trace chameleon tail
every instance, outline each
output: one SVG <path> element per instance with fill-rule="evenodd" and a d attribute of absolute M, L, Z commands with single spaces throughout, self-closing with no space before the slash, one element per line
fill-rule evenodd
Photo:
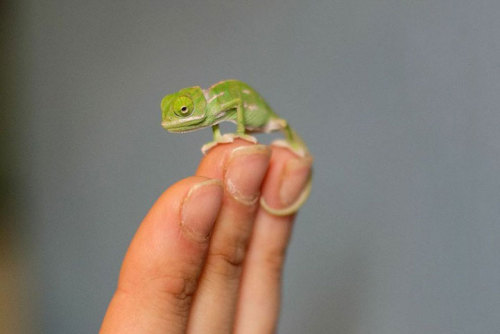
<path fill-rule="evenodd" d="M 302 138 L 287 124 L 282 128 L 282 130 L 285 136 L 285 140 L 277 140 L 272 142 L 272 145 L 288 148 L 293 152 L 301 157 L 306 157 L 310 155 L 307 147 Z"/>
<path fill-rule="evenodd" d="M 295 202 L 289 206 L 285 208 L 280 209 L 276 209 L 269 206 L 263 197 L 260 198 L 260 204 L 263 209 L 267 212 L 273 215 L 280 216 L 285 216 L 293 214 L 297 212 L 300 208 L 306 201 L 310 194 L 312 186 L 312 174 L 310 174 L 306 185 L 304 189 Z"/>
<path fill-rule="evenodd" d="M 274 145 L 287 148 L 302 158 L 310 157 L 307 147 L 301 137 L 287 124 L 285 125 L 282 130 L 285 136 L 285 140 L 278 140 L 273 142 L 272 145 Z M 280 209 L 276 209 L 269 206 L 263 197 L 260 198 L 260 204 L 264 210 L 271 214 L 278 216 L 287 216 L 296 213 L 309 197 L 312 186 L 312 172 L 311 172 L 305 188 L 294 203 L 287 207 Z"/>

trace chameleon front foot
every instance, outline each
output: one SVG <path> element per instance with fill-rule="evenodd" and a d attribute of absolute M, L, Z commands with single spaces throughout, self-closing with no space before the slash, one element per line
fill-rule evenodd
<path fill-rule="evenodd" d="M 220 136 L 215 140 L 211 142 L 204 144 L 201 149 L 202 153 L 205 154 L 211 149 L 219 144 L 222 144 L 234 142 L 234 138 L 239 138 L 248 141 L 252 143 L 257 143 L 257 139 L 254 137 L 249 135 L 243 134 L 244 135 L 239 134 L 235 134 L 229 133 Z"/>

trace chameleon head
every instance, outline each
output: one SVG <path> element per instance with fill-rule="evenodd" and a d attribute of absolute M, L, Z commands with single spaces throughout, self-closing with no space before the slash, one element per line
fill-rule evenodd
<path fill-rule="evenodd" d="M 201 88 L 197 86 L 185 88 L 176 93 L 168 95 L 163 98 L 161 103 L 162 115 L 162 126 L 167 130 L 171 132 L 185 132 L 198 129 L 200 125 L 206 118 L 206 112 L 205 108 L 207 103 L 205 97 Z"/>

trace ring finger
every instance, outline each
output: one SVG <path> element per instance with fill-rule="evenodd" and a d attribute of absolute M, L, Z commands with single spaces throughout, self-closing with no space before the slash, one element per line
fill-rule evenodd
<path fill-rule="evenodd" d="M 278 216 L 268 213 L 262 206 L 257 214 L 248 251 L 246 256 L 240 291 L 240 297 L 236 319 L 235 333 L 239 334 L 256 333 L 274 333 L 279 313 L 281 278 L 287 245 L 291 234 L 294 215 Z M 262 188 L 262 195 L 273 208 L 280 209 L 293 204 L 303 191 L 309 178 L 312 160 L 310 156 L 303 158 L 298 157 L 289 150 L 274 146 L 270 166 Z"/>

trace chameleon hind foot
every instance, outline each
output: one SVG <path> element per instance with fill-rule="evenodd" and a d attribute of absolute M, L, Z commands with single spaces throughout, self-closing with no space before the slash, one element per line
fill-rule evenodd
<path fill-rule="evenodd" d="M 281 139 L 272 142 L 271 145 L 272 145 L 289 149 L 291 151 L 297 155 L 303 158 L 307 157 L 309 154 L 307 150 L 304 146 L 298 145 L 294 147 L 289 141 Z"/>
<path fill-rule="evenodd" d="M 243 134 L 237 134 L 229 133 L 217 137 L 214 141 L 204 144 L 201 149 L 202 153 L 205 154 L 211 149 L 219 144 L 229 143 L 234 142 L 234 139 L 239 138 L 250 142 L 256 144 L 258 140 L 254 137 L 249 135 Z"/>

